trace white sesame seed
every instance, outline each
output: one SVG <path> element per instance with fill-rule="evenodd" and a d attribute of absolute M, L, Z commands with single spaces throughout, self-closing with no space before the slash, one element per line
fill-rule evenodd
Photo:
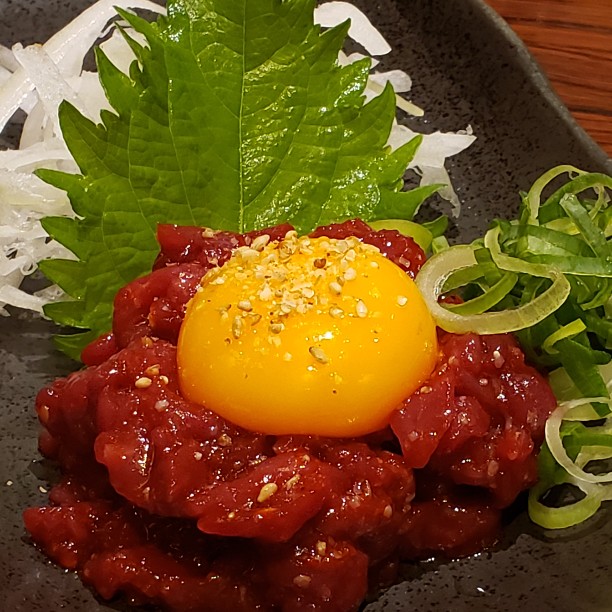
<path fill-rule="evenodd" d="M 227 447 L 231 445 L 232 443 L 232 438 L 226 433 L 222 433 L 219 437 L 217 441 L 220 447 Z"/>
<path fill-rule="evenodd" d="M 169 404 L 168 400 L 163 399 L 156 401 L 156 402 L 154 406 L 155 410 L 159 412 L 163 412 L 168 406 Z"/>
<path fill-rule="evenodd" d="M 297 587 L 302 588 L 306 588 L 310 585 L 311 581 L 311 577 L 306 575 L 300 574 L 293 578 L 293 582 Z"/>
<path fill-rule="evenodd" d="M 165 385 L 166 385 L 169 383 L 169 379 L 167 376 L 163 375 L 162 374 L 159 378 L 160 382 Z"/>
<path fill-rule="evenodd" d="M 299 474 L 296 474 L 288 480 L 287 481 L 284 486 L 285 486 L 285 489 L 289 490 L 291 489 L 300 481 L 301 477 Z"/>
<path fill-rule="evenodd" d="M 347 281 L 355 280 L 357 276 L 357 273 L 355 269 L 351 267 L 350 267 L 345 270 L 343 277 Z"/>
<path fill-rule="evenodd" d="M 356 306 L 356 310 L 357 316 L 361 318 L 365 318 L 367 316 L 368 310 L 365 304 L 362 300 L 358 300 Z"/>
<path fill-rule="evenodd" d="M 284 330 L 285 326 L 282 322 L 274 322 L 270 323 L 269 328 L 270 332 L 276 334 L 280 333 Z"/>
<path fill-rule="evenodd" d="M 397 297 L 397 304 L 401 307 L 405 306 L 407 304 L 408 300 L 407 296 L 399 295 Z"/>
<path fill-rule="evenodd" d="M 244 300 L 240 300 L 237 305 L 240 310 L 248 312 L 252 311 L 252 305 L 250 301 L 251 300 L 245 299 Z"/>
<path fill-rule="evenodd" d="M 344 316 L 344 312 L 343 309 L 337 306 L 331 306 L 329 309 L 329 315 L 333 317 L 334 318 L 340 318 Z"/>
<path fill-rule="evenodd" d="M 275 494 L 278 490 L 277 484 L 272 482 L 273 483 L 268 483 L 263 485 L 260 490 L 257 500 L 260 504 L 266 501 Z"/>
<path fill-rule="evenodd" d="M 318 362 L 322 364 L 327 364 L 329 361 L 329 359 L 325 352 L 320 347 L 313 346 L 309 347 L 309 351 L 313 358 Z"/>
<path fill-rule="evenodd" d="M 235 339 L 239 339 L 242 334 L 244 324 L 242 318 L 238 316 L 236 316 L 233 321 L 232 326 L 232 333 Z"/>
<path fill-rule="evenodd" d="M 384 519 L 385 518 L 390 519 L 393 514 L 393 509 L 391 505 L 386 505 L 383 512 Z"/>
<path fill-rule="evenodd" d="M 150 366 L 145 370 L 145 374 L 149 376 L 155 376 L 159 375 L 160 369 L 159 363 L 154 365 Z"/>
<path fill-rule="evenodd" d="M 146 377 L 142 377 L 138 378 L 135 383 L 135 387 L 139 389 L 145 389 L 151 386 L 152 385 L 152 381 L 150 378 Z"/>
<path fill-rule="evenodd" d="M 194 458 L 197 462 L 198 461 L 202 460 L 203 456 L 203 455 L 201 452 L 197 451 L 195 452 L 194 453 Z"/>
<path fill-rule="evenodd" d="M 9 487 L 13 485 L 13 481 L 11 480 L 7 480 L 6 482 L 6 486 L 10 486 Z"/>
<path fill-rule="evenodd" d="M 270 240 L 270 236 L 268 234 L 264 234 L 254 238 L 250 246 L 257 251 L 262 251 L 267 244 L 268 244 Z"/>
<path fill-rule="evenodd" d="M 331 292 L 338 295 L 341 294 L 342 290 L 342 286 L 337 282 L 335 281 L 331 281 L 333 282 L 329 283 L 329 288 Z"/>

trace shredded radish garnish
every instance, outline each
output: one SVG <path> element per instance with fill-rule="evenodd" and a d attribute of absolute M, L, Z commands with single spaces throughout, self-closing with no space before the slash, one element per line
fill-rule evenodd
<path fill-rule="evenodd" d="M 46 184 L 32 173 L 42 166 L 76 173 L 77 168 L 63 141 L 58 121 L 58 107 L 62 100 L 67 99 L 94 121 L 99 119 L 100 109 L 109 107 L 96 74 L 83 71 L 83 60 L 95 42 L 107 33 L 109 21 L 116 17 L 115 6 L 162 12 L 163 8 L 147 0 L 101 0 L 85 11 L 43 45 L 23 46 L 17 43 L 12 50 L 0 45 L 0 132 L 20 109 L 28 115 L 22 127 L 19 149 L 0 151 L 0 314 L 7 314 L 6 305 L 42 312 L 43 305 L 62 296 L 54 287 L 32 295 L 19 288 L 24 278 L 36 270 L 39 260 L 58 257 L 73 258 L 72 254 L 62 246 L 50 240 L 38 221 L 45 215 L 72 215 L 70 204 L 64 192 Z M 106 53 L 116 65 L 126 69 L 134 55 L 117 31 L 103 45 Z"/>

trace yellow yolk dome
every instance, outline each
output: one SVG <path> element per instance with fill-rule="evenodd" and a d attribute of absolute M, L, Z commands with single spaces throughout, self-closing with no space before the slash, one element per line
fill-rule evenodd
<path fill-rule="evenodd" d="M 385 427 L 393 410 L 422 384 L 434 368 L 437 352 L 435 324 L 417 288 L 407 274 L 381 254 L 377 248 L 355 239 L 301 238 L 290 231 L 281 242 L 269 243 L 267 235 L 255 239 L 250 247 L 240 247 L 224 266 L 208 272 L 187 308 L 178 343 L 179 379 L 183 395 L 247 429 L 272 434 L 308 434 L 341 437 L 359 436 Z"/>

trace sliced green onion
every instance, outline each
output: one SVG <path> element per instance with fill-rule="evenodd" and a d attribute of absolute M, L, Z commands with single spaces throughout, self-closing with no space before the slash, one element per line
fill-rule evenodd
<path fill-rule="evenodd" d="M 451 274 L 456 271 L 476 265 L 473 246 L 456 246 L 436 254 L 427 261 L 417 276 L 416 282 L 437 324 L 446 331 L 457 333 L 474 332 L 483 335 L 511 332 L 533 326 L 557 310 L 569 295 L 570 285 L 562 274 L 546 269 L 545 275 L 553 280 L 552 286 L 528 303 L 513 309 L 496 312 L 484 312 L 480 314 L 462 315 L 452 311 L 439 304 L 438 300 L 443 293 L 444 285 Z M 520 272 L 524 268 L 530 269 L 534 264 L 517 264 L 518 270 L 508 270 L 512 272 Z"/>
<path fill-rule="evenodd" d="M 577 319 L 559 329 L 548 337 L 543 343 L 542 348 L 546 353 L 558 353 L 558 350 L 553 347 L 559 341 L 566 338 L 572 337 L 585 330 L 586 326 L 582 320 Z"/>

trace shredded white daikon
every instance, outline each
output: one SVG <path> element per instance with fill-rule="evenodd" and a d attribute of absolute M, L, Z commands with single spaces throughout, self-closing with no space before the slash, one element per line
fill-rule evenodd
<path fill-rule="evenodd" d="M 101 0 L 85 11 L 43 45 L 31 45 L 27 47 L 17 44 L 11 49 L 0 45 L 0 132 L 4 129 L 20 109 L 27 114 L 22 128 L 19 148 L 0 151 L 0 314 L 7 314 L 6 305 L 42 312 L 45 303 L 61 297 L 61 292 L 52 287 L 32 295 L 20 288 L 24 278 L 36 270 L 38 263 L 43 259 L 60 257 L 73 258 L 69 251 L 49 238 L 38 221 L 44 216 L 73 214 L 65 193 L 41 181 L 32 172 L 41 167 L 77 172 L 77 168 L 63 140 L 58 121 L 58 106 L 63 99 L 69 100 L 90 119 L 99 120 L 100 112 L 108 104 L 96 74 L 82 70 L 84 58 L 96 41 L 107 34 L 110 20 L 116 17 L 115 5 L 125 9 L 138 8 L 161 13 L 162 7 L 147 0 Z M 126 69 L 134 56 L 123 38 L 116 32 L 103 45 L 105 52 L 117 66 Z"/>
<path fill-rule="evenodd" d="M 50 168 L 70 172 L 79 171 L 65 144 L 59 127 L 58 108 L 62 100 L 68 100 L 90 119 L 99 121 L 100 111 L 109 106 L 96 74 L 83 69 L 84 58 L 96 42 L 112 32 L 109 38 L 101 45 L 109 58 L 118 68 L 126 72 L 134 56 L 124 39 L 112 25 L 117 6 L 126 9 L 142 9 L 163 14 L 164 8 L 148 0 L 99 0 L 44 44 L 25 47 L 17 43 L 11 50 L 0 44 L 0 133 L 20 110 L 26 114 L 18 148 L 0 151 L 0 314 L 7 314 L 6 305 L 42 312 L 43 304 L 62 298 L 62 292 L 54 286 L 32 295 L 21 288 L 24 278 L 36 270 L 40 261 L 49 258 L 73 258 L 69 251 L 49 238 L 40 225 L 40 219 L 47 215 L 73 215 L 66 193 L 43 182 L 32 173 L 38 168 Z M 461 151 L 475 139 L 471 134 L 442 134 L 438 132 L 425 137 L 422 147 L 411 165 L 421 177 L 421 184 L 442 182 L 450 186 L 442 192 L 458 213 L 459 203 L 444 167 L 445 159 Z M 391 47 L 363 13 L 348 2 L 323 3 L 315 11 L 315 21 L 324 27 L 332 27 L 351 18 L 349 36 L 374 57 L 390 53 Z M 365 94 L 367 99 L 379 95 L 388 81 L 398 94 L 410 92 L 412 85 L 409 75 L 399 69 L 386 72 L 372 72 Z M 396 123 L 392 129 L 388 144 L 397 148 L 416 134 Z M 423 110 L 397 94 L 397 106 L 409 114 L 423 116 Z M 365 56 L 340 54 L 339 63 L 348 64 Z M 379 63 L 372 57 L 372 68 Z"/>

